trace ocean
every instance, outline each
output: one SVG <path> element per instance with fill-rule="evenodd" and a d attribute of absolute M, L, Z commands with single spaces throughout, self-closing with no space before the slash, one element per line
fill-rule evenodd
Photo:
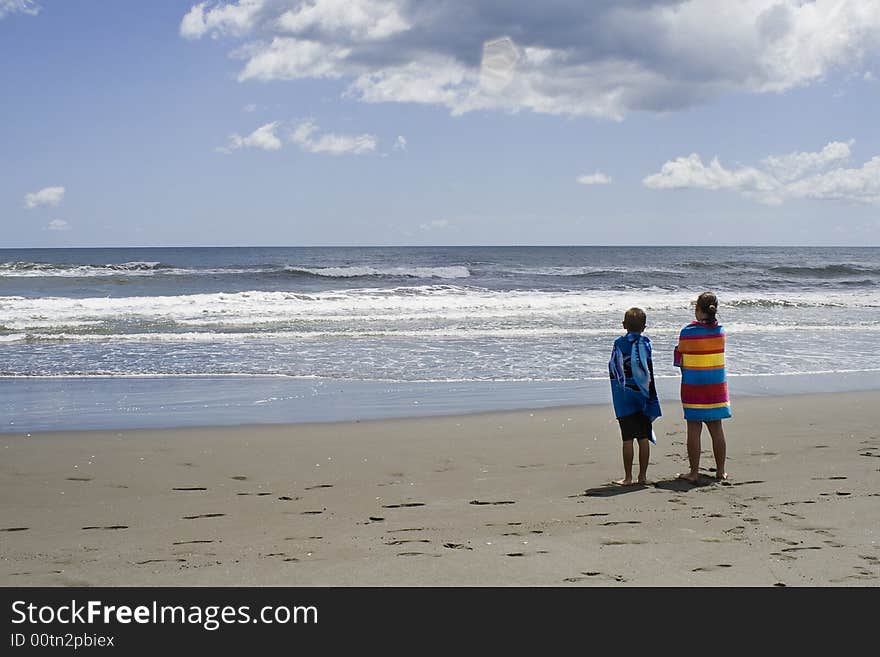
<path fill-rule="evenodd" d="M 719 319 L 728 333 L 727 363 L 733 393 L 826 391 L 880 386 L 880 247 L 558 247 L 287 247 L 55 249 L 0 249 L 0 410 L 5 416 L 0 431 L 314 421 L 606 402 L 608 357 L 626 309 L 636 305 L 646 310 L 659 386 L 666 394 L 665 412 L 677 413 L 677 374 L 671 355 L 681 326 L 692 319 L 692 301 L 705 289 L 719 295 Z"/>

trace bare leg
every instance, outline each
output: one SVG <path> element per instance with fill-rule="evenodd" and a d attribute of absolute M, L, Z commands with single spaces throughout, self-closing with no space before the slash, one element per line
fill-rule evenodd
<path fill-rule="evenodd" d="M 727 480 L 727 474 L 725 469 L 726 459 L 726 442 L 721 420 L 714 420 L 706 423 L 712 439 L 713 449 L 716 465 L 716 478 L 720 481 Z"/>
<path fill-rule="evenodd" d="M 625 478 L 621 480 L 616 481 L 617 484 L 624 485 L 632 485 L 632 468 L 634 456 L 633 440 L 624 440 L 622 450 L 625 473 Z"/>
<path fill-rule="evenodd" d="M 688 474 L 680 474 L 679 478 L 695 483 L 699 477 L 699 468 L 701 452 L 701 440 L 702 422 L 687 420 L 687 448 L 690 470 Z"/>
<path fill-rule="evenodd" d="M 638 483 L 643 484 L 647 483 L 646 475 L 650 456 L 650 443 L 648 439 L 638 439 L 639 449 L 639 468 Z"/>

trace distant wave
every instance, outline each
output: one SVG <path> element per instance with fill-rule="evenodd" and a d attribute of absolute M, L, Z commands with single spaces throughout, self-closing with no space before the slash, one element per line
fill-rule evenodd
<path fill-rule="evenodd" d="M 575 278 L 594 278 L 606 276 L 618 276 L 622 275 L 650 277 L 660 274 L 683 274 L 681 270 L 666 268 L 654 268 L 643 270 L 635 269 L 631 266 L 621 266 L 617 267 L 611 266 L 600 267 L 594 266 L 556 266 L 554 267 L 515 268 L 501 271 L 504 273 L 523 275 Z"/>
<path fill-rule="evenodd" d="M 30 262 L 10 262 L 0 263 L 0 277 L 53 277 L 76 278 L 93 278 L 127 276 L 152 276 L 156 275 L 173 276 L 187 276 L 257 274 L 282 271 L 279 267 L 263 266 L 252 268 L 208 268 L 202 269 L 182 268 L 160 262 L 132 261 L 133 262 L 111 263 L 102 265 L 92 264 L 65 264 Z"/>
<path fill-rule="evenodd" d="M 124 274 L 151 274 L 169 266 L 159 262 L 133 261 L 132 262 L 114 263 L 103 265 L 43 263 L 35 262 L 8 262 L 0 263 L 0 277 L 11 277 L 15 276 L 24 277 L 81 277 L 108 276 Z"/>
<path fill-rule="evenodd" d="M 813 267 L 807 266 L 780 266 L 770 267 L 768 271 L 779 274 L 783 274 L 802 277 L 831 278 L 841 276 L 873 274 L 880 274 L 880 269 L 847 264 L 829 264 L 831 265 L 817 266 Z"/>
<path fill-rule="evenodd" d="M 469 277 L 471 273 L 467 267 L 463 266 L 429 267 L 410 266 L 382 267 L 378 268 L 363 266 L 311 268 L 288 265 L 283 269 L 291 274 L 332 278 L 378 278 L 382 277 L 403 278 L 431 278 L 456 279 Z"/>

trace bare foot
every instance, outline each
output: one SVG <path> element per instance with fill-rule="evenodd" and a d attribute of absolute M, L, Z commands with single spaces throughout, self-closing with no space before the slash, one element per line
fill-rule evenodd
<path fill-rule="evenodd" d="M 728 475 L 725 471 L 721 476 L 716 476 L 716 480 L 720 482 L 727 481 L 728 479 Z"/>
<path fill-rule="evenodd" d="M 677 477 L 679 479 L 685 480 L 691 483 L 696 483 L 699 478 L 699 474 L 689 473 L 679 473 Z"/>
<path fill-rule="evenodd" d="M 614 483 L 618 485 L 625 486 L 629 486 L 633 484 L 633 483 L 631 478 L 625 478 L 620 480 L 616 480 Z"/>
<path fill-rule="evenodd" d="M 648 483 L 647 479 L 645 478 L 639 478 L 638 480 L 638 484 L 641 485 L 647 485 Z"/>

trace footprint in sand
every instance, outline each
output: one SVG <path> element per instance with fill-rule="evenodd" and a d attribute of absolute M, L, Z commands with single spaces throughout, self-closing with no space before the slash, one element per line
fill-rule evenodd
<path fill-rule="evenodd" d="M 717 564 L 712 566 L 707 566 L 694 568 L 691 572 L 710 572 L 732 567 L 732 564 Z"/>
<path fill-rule="evenodd" d="M 309 510 L 301 512 L 301 515 L 315 515 L 322 514 L 325 510 L 326 512 L 326 508 L 325 508 L 321 510 Z"/>
<path fill-rule="evenodd" d="M 92 478 L 84 477 L 67 477 L 66 480 L 71 481 L 88 482 L 93 480 Z"/>
<path fill-rule="evenodd" d="M 423 503 L 414 502 L 412 503 L 403 503 L 399 504 L 383 505 L 382 509 L 383 508 L 397 508 L 420 507 L 426 505 Z"/>
<path fill-rule="evenodd" d="M 171 489 L 174 491 L 205 491 L 208 489 L 205 487 L 175 487 Z"/>
<path fill-rule="evenodd" d="M 439 557 L 442 555 L 436 554 L 424 553 L 420 552 L 413 551 L 409 552 L 403 552 L 397 553 L 397 556 L 402 556 L 406 557 L 413 556 L 424 556 L 435 557 Z"/>
<path fill-rule="evenodd" d="M 619 582 L 627 582 L 626 578 L 620 575 L 609 575 L 596 571 L 583 571 L 580 576 L 566 578 L 562 581 L 569 582 L 578 582 L 599 577 L 600 578 L 607 579 Z"/>
<path fill-rule="evenodd" d="M 10 527 L 8 528 L 0 528 L 0 531 L 5 532 L 15 532 L 26 531 L 30 529 L 27 527 Z"/>
<path fill-rule="evenodd" d="M 786 553 L 788 552 L 810 550 L 820 550 L 823 548 L 820 546 L 799 546 L 797 547 L 793 547 L 784 548 L 780 551 Z"/>
<path fill-rule="evenodd" d="M 88 526 L 80 528 L 83 530 L 92 530 L 96 529 L 109 530 L 118 530 L 127 529 L 130 527 L 123 525 L 111 525 L 109 526 Z"/>
<path fill-rule="evenodd" d="M 168 562 L 186 562 L 186 558 L 171 558 L 167 559 L 150 559 L 137 562 L 133 562 L 137 565 L 142 565 L 155 563 Z"/>
<path fill-rule="evenodd" d="M 224 513 L 209 513 L 205 514 L 201 514 L 189 516 L 184 516 L 183 519 L 193 519 L 208 518 L 221 517 L 227 515 Z"/>
<path fill-rule="evenodd" d="M 199 544 L 206 544 L 213 543 L 213 540 L 191 540 L 189 541 L 181 541 L 175 542 L 171 545 L 178 545 Z"/>
<path fill-rule="evenodd" d="M 430 540 L 426 539 L 399 539 L 383 543 L 386 545 L 391 546 L 401 545 L 409 543 L 430 543 Z"/>
<path fill-rule="evenodd" d="M 608 539 L 601 542 L 601 545 L 606 546 L 638 545 L 647 543 L 646 541 L 637 539 L 627 540 Z"/>
<path fill-rule="evenodd" d="M 229 477 L 234 480 L 240 481 L 244 481 L 248 479 L 248 477 L 246 476 L 241 475 L 238 475 L 234 476 Z"/>
<path fill-rule="evenodd" d="M 506 500 L 498 501 L 487 501 L 473 500 L 468 503 L 474 505 L 502 505 L 515 504 L 515 501 Z"/>
<path fill-rule="evenodd" d="M 444 549 L 445 548 L 459 550 L 463 549 L 466 550 L 473 550 L 473 548 L 464 544 L 448 542 L 443 544 Z"/>
<path fill-rule="evenodd" d="M 602 526 L 613 526 L 625 524 L 641 524 L 641 521 L 629 520 L 625 521 L 610 521 L 599 524 Z"/>
<path fill-rule="evenodd" d="M 330 484 L 318 484 L 308 487 L 307 487 L 303 490 L 312 490 L 326 488 L 331 488 L 334 486 Z"/>

